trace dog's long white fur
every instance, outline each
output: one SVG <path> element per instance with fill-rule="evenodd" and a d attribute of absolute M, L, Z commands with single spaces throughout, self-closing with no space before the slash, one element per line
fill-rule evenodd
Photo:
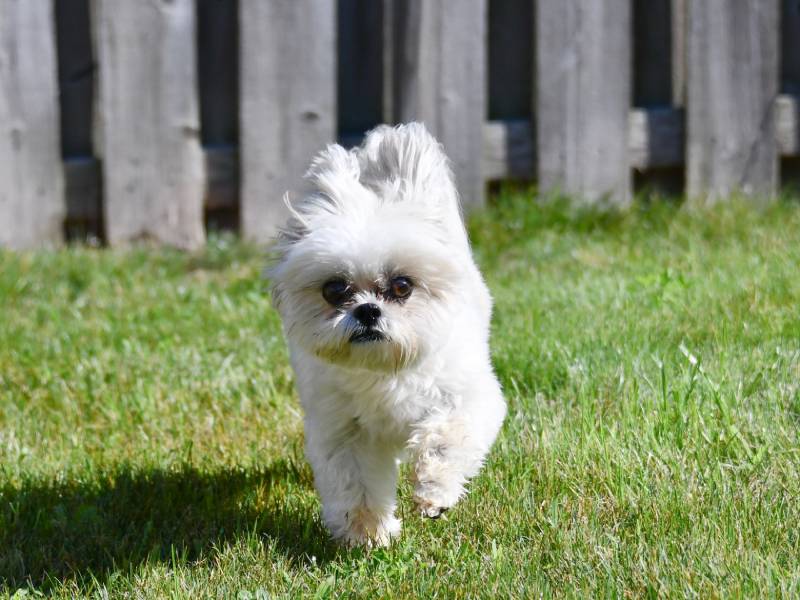
<path fill-rule="evenodd" d="M 315 190 L 291 206 L 293 215 L 278 243 L 278 259 L 270 272 L 274 301 L 282 317 L 305 419 L 306 452 L 323 505 L 323 519 L 334 537 L 350 545 L 384 545 L 401 530 L 395 514 L 398 465 L 404 458 L 413 461 L 415 501 L 422 515 L 435 516 L 455 504 L 465 491 L 465 483 L 479 471 L 505 417 L 505 403 L 489 358 L 490 294 L 472 258 L 448 161 L 439 143 L 418 123 L 393 127 L 381 126 L 368 134 L 362 146 L 350 151 L 333 144 L 315 158 L 306 176 Z M 351 336 L 360 327 L 352 309 L 366 302 L 380 306 L 381 316 L 377 326 L 384 339 L 367 343 L 352 343 Z M 353 297 L 345 306 L 332 306 L 323 299 L 322 286 L 333 277 L 352 283 Z M 391 276 L 408 277 L 414 285 L 410 298 L 400 303 L 381 293 Z"/>

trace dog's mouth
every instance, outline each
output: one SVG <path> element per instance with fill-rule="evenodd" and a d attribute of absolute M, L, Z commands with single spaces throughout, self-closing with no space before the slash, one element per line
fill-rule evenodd
<path fill-rule="evenodd" d="M 369 329 L 358 331 L 352 334 L 349 340 L 352 343 L 366 343 L 382 341 L 386 338 L 384 335 L 378 331 Z"/>

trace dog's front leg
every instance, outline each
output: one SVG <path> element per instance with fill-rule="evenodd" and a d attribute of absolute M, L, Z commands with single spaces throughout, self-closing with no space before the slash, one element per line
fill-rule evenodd
<path fill-rule="evenodd" d="M 414 453 L 414 468 L 412 476 L 414 487 L 414 500 L 420 513 L 424 516 L 435 518 L 455 504 L 465 492 L 466 482 L 478 473 L 503 421 L 506 409 L 499 386 L 493 376 L 487 375 L 470 390 L 471 395 L 458 398 L 454 406 L 433 411 L 415 427 L 410 446 Z"/>
<path fill-rule="evenodd" d="M 378 546 L 387 545 L 392 537 L 400 532 L 401 524 L 394 514 L 396 505 L 397 459 L 395 449 L 372 440 L 352 422 L 333 427 L 329 420 L 319 421 L 312 416 L 306 416 L 306 452 L 313 469 L 316 487 L 321 498 L 323 519 L 334 538 L 349 546 Z"/>

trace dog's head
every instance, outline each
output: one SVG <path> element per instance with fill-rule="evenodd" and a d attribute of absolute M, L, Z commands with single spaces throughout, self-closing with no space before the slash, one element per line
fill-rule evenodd
<path fill-rule="evenodd" d="M 381 127 L 370 133 L 361 147 L 351 151 L 334 144 L 317 156 L 306 176 L 314 190 L 289 208 L 292 215 L 278 241 L 276 262 L 270 273 L 274 302 L 284 321 L 285 332 L 292 342 L 326 362 L 387 372 L 402 369 L 446 341 L 464 286 L 464 261 L 470 261 L 468 243 L 459 211 L 457 195 L 447 160 L 436 140 L 418 123 L 393 128 Z"/>

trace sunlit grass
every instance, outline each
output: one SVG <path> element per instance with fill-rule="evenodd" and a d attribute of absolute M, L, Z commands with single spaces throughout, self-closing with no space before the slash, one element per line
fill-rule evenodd
<path fill-rule="evenodd" d="M 504 430 L 470 496 L 442 520 L 423 522 L 413 513 L 407 483 L 400 484 L 404 534 L 392 547 L 370 553 L 339 550 L 327 541 L 302 448 L 301 419 L 279 324 L 261 281 L 263 254 L 229 237 L 215 237 L 199 256 L 154 249 L 115 251 L 82 248 L 27 254 L 0 253 L 0 591 L 79 595 L 265 598 L 269 595 L 343 594 L 432 597 L 570 595 L 588 597 L 634 595 L 756 596 L 800 594 L 800 206 L 788 200 L 758 211 L 741 202 L 700 211 L 655 202 L 615 214 L 573 210 L 558 202 L 543 205 L 522 194 L 509 194 L 470 222 L 471 236 L 495 299 L 493 356 L 511 408 Z"/>

